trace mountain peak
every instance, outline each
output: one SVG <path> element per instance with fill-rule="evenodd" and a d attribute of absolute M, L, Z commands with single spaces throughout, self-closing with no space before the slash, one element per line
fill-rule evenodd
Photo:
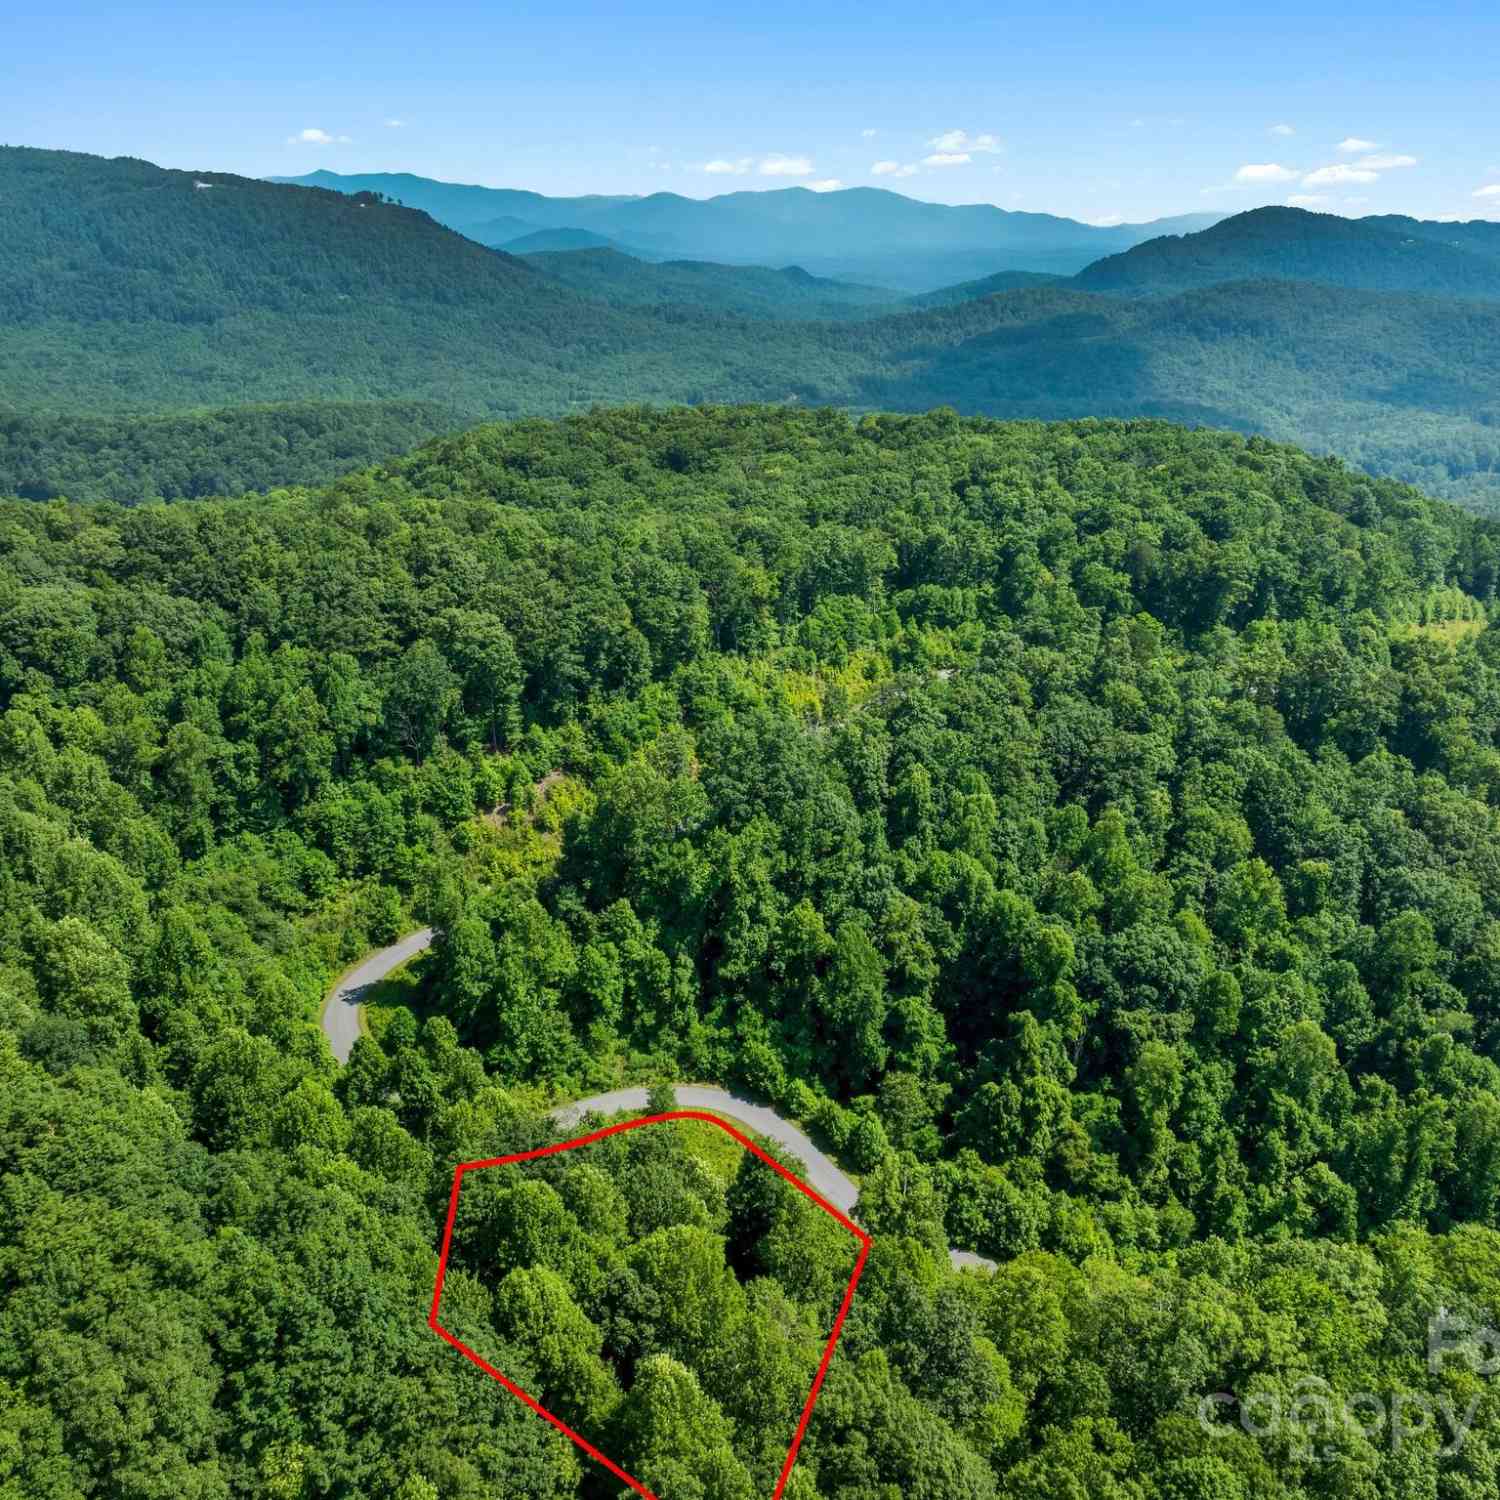
<path fill-rule="evenodd" d="M 1074 279 L 1085 290 L 1136 293 L 1169 293 L 1226 282 L 1265 279 L 1317 282 L 1365 290 L 1413 292 L 1500 301 L 1500 225 L 1489 246 L 1477 235 L 1471 245 L 1439 232 L 1450 227 L 1413 221 L 1399 228 L 1377 220 L 1348 218 L 1286 205 L 1269 205 L 1233 215 L 1196 234 L 1157 237 L 1090 265 Z"/>

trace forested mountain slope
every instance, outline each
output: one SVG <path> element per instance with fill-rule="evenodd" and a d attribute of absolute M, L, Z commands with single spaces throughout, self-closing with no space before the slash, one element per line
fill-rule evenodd
<path fill-rule="evenodd" d="M 1397 234 L 1424 238 L 1491 259 L 1500 259 L 1500 221 L 1493 219 L 1473 219 L 1465 221 L 1437 220 L 1420 220 L 1404 215 L 1371 215 L 1363 223 Z"/>
<path fill-rule="evenodd" d="M 988 276 L 944 287 L 906 299 L 907 306 L 914 308 L 940 307 L 1006 292 L 1065 284 L 1070 279 L 1044 273 L 1021 271 L 1001 271 Z"/>
<path fill-rule="evenodd" d="M 901 311 L 902 295 L 888 289 L 815 277 L 795 266 L 782 269 L 675 260 L 649 264 L 612 248 L 592 248 L 527 254 L 527 261 L 545 274 L 586 295 L 617 305 L 698 307 L 742 317 L 793 320 L 835 319 Z M 510 248 L 521 254 L 520 244 Z"/>
<path fill-rule="evenodd" d="M 1279 282 L 1231 283 L 1171 297 L 1130 299 L 1049 285 L 891 315 L 814 321 L 742 316 L 726 307 L 771 311 L 782 291 L 811 311 L 829 289 L 787 272 L 607 263 L 624 274 L 602 300 L 393 204 L 235 178 L 164 172 L 145 163 L 0 148 L 0 189 L 12 211 L 0 252 L 1 491 L 119 498 L 202 492 L 197 475 L 257 486 L 327 476 L 341 445 L 349 463 L 391 452 L 416 435 L 415 413 L 431 413 L 430 434 L 488 416 L 581 411 L 599 402 L 760 400 L 903 410 L 941 404 L 995 416 L 1159 415 L 1294 438 L 1480 505 L 1496 495 L 1500 304 Z M 274 421 L 288 446 L 251 465 L 266 423 L 204 408 L 338 402 L 327 422 Z M 190 467 L 174 424 L 101 428 L 93 460 L 71 419 L 129 413 L 193 415 Z M 696 283 L 718 306 L 643 304 Z"/>
<path fill-rule="evenodd" d="M 522 313 L 531 293 L 543 292 L 538 311 L 547 307 L 546 289 L 526 264 L 454 236 L 422 213 L 373 198 L 322 192 L 294 193 L 254 179 L 166 170 L 134 159 L 4 148 L 0 158 L 9 229 L 3 249 L 0 309 L 8 325 L 34 326 L 56 319 L 77 322 L 166 320 L 193 327 L 249 311 L 314 315 L 355 294 L 375 302 L 430 303 Z M 570 300 L 554 293 L 554 306 Z"/>
<path fill-rule="evenodd" d="M 0 1482 L 42 1496 L 611 1497 L 560 1438 L 427 1332 L 424 1321 L 452 1164 L 539 1144 L 550 1099 L 673 1072 L 756 1090 L 825 1137 L 857 1173 L 874 1250 L 789 1493 L 799 1500 L 1196 1500 L 1492 1493 L 1500 1390 L 1458 1357 L 1428 1365 L 1428 1318 L 1491 1319 L 1500 1289 L 1500 665 L 1496 526 L 1269 441 L 1142 423 L 1013 424 L 739 408 L 615 413 L 475 429 L 324 489 L 178 507 L 0 503 Z M 534 1388 L 573 1402 L 672 1496 L 767 1494 L 772 1434 L 794 1419 L 834 1257 L 774 1199 L 750 1201 L 708 1163 L 606 1161 L 594 1179 L 495 1180 L 453 1284 L 453 1317 Z M 410 999 L 336 1071 L 311 1017 L 334 968 L 419 921 L 442 936 Z M 1321 1429 L 1316 1464 L 1295 1421 L 1264 1442 L 1204 1397 L 1226 1391 L 1289 1411 L 1313 1381 L 1471 1414 L 1456 1449 L 1449 1430 Z M 988 1281 L 947 1271 L 948 1242 L 1003 1261 Z"/>
<path fill-rule="evenodd" d="M 854 399 L 862 373 L 905 360 L 908 341 L 962 338 L 960 323 L 925 329 L 898 324 L 852 347 L 833 328 L 815 324 L 767 327 L 713 308 L 618 308 L 580 294 L 521 259 L 478 246 L 411 209 L 376 200 L 228 177 L 164 171 L 141 162 L 0 147 L 0 185 L 13 212 L 0 256 L 0 311 L 4 316 L 0 401 L 22 411 L 71 413 L 306 399 L 428 401 L 467 415 L 563 410 L 609 399 Z"/>
<path fill-rule="evenodd" d="M 536 399 L 566 402 L 574 369 L 606 363 L 610 349 L 650 342 L 650 332 L 544 278 L 524 261 L 471 243 L 418 212 L 376 200 L 325 192 L 295 192 L 250 179 L 165 171 L 143 162 L 0 148 L 0 180 L 10 214 L 0 254 L 0 307 L 7 348 L 0 399 L 79 410 L 323 397 L 454 400 L 472 414 L 517 404 L 517 391 L 530 387 Z"/>
<path fill-rule="evenodd" d="M 950 318 L 970 323 L 973 333 L 928 350 L 896 379 L 871 379 L 862 389 L 868 405 L 916 408 L 947 401 L 968 412 L 1053 418 L 1113 413 L 1151 415 L 1263 433 L 1341 455 L 1374 471 L 1403 475 L 1431 492 L 1492 510 L 1500 508 L 1500 305 L 1275 281 L 1220 284 L 1177 296 L 1131 300 L 1053 288 L 1011 294 L 945 310 Z"/>
<path fill-rule="evenodd" d="M 1318 282 L 1364 290 L 1422 293 L 1467 299 L 1500 300 L 1500 234 L 1459 236 L 1469 226 L 1427 224 L 1399 219 L 1356 219 L 1286 207 L 1266 207 L 1233 216 L 1197 233 L 1156 238 L 1095 262 L 1073 277 L 1073 284 L 1085 290 L 1140 293 L 1175 292 L 1224 282 L 1266 278 Z"/>

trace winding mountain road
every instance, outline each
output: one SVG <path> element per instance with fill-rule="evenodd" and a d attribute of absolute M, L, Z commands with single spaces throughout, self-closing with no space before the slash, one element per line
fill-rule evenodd
<path fill-rule="evenodd" d="M 673 1090 L 682 1107 L 710 1110 L 737 1121 L 792 1153 L 802 1163 L 807 1183 L 841 1211 L 851 1215 L 859 1195 L 857 1184 L 811 1142 L 804 1132 L 769 1109 L 714 1086 L 682 1085 Z M 330 992 L 321 1017 L 322 1028 L 337 1061 L 345 1063 L 360 1032 L 359 1011 L 364 995 L 390 973 L 432 945 L 433 929 L 424 928 L 373 954 L 345 973 Z M 647 1094 L 645 1087 L 628 1087 L 596 1095 L 556 1108 L 549 1117 L 560 1126 L 568 1128 L 590 1112 L 606 1115 L 646 1108 Z M 968 1251 L 949 1250 L 950 1262 L 957 1268 L 995 1269 L 995 1262 Z"/>
<path fill-rule="evenodd" d="M 407 935 L 394 944 L 370 955 L 345 973 L 336 984 L 325 1001 L 321 1017 L 321 1025 L 335 1059 L 341 1064 L 347 1063 L 354 1043 L 360 1035 L 360 1009 L 367 992 L 401 965 L 430 947 L 434 937 L 434 929 L 424 928 Z"/>

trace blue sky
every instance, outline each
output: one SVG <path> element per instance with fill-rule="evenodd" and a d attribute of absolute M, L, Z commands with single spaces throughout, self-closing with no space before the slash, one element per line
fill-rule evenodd
<path fill-rule="evenodd" d="M 673 191 L 697 197 L 744 188 L 881 184 L 929 201 L 986 202 L 1103 222 L 1288 201 L 1348 214 L 1400 211 L 1428 217 L 1500 217 L 1500 112 L 1495 106 L 1500 6 L 1447 0 L 1439 17 L 1384 1 L 1243 7 L 1098 3 L 900 5 L 763 1 L 731 8 L 675 3 L 454 3 L 430 6 L 181 4 L 13 0 L 5 28 L 6 86 L 0 93 L 0 142 L 140 156 L 165 165 L 258 175 L 389 170 L 554 193 Z"/>

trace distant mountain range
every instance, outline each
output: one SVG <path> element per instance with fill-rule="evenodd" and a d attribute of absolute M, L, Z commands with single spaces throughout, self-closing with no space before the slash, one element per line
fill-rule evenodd
<path fill-rule="evenodd" d="M 528 254 L 527 261 L 546 275 L 588 296 L 617 306 L 694 307 L 740 317 L 807 320 L 865 317 L 905 310 L 905 300 L 889 289 L 813 276 L 801 267 L 774 268 L 696 261 L 644 262 L 610 247 Z M 522 253 L 523 240 L 509 247 L 510 253 Z"/>
<path fill-rule="evenodd" d="M 680 301 L 756 317 L 847 317 L 942 307 L 1008 292 L 1053 287 L 1124 296 L 1166 295 L 1245 280 L 1307 281 L 1359 290 L 1411 293 L 1484 301 L 1500 300 L 1500 223 L 1445 224 L 1389 217 L 1356 221 L 1294 208 L 1270 207 L 1242 213 L 1196 233 L 1158 237 L 1094 262 L 1072 277 L 1014 269 L 912 295 L 813 276 L 800 266 L 780 271 L 716 263 L 671 261 L 650 265 L 625 254 L 593 249 L 532 257 L 537 268 L 589 295 L 617 304 L 646 305 Z M 506 246 L 517 253 L 541 243 L 564 251 L 573 238 L 591 239 L 587 231 L 546 231 Z"/>
<path fill-rule="evenodd" d="M 573 228 L 533 230 L 507 241 L 495 243 L 493 247 L 514 255 L 565 252 L 583 252 L 595 250 L 618 252 L 638 260 L 658 260 L 663 257 L 638 246 L 615 240 L 593 231 Z"/>
<path fill-rule="evenodd" d="M 640 260 L 607 246 L 512 255 L 484 247 L 420 211 L 376 198 L 67 153 L 0 147 L 0 488 L 44 494 L 198 494 L 219 486 L 312 480 L 484 417 L 580 411 L 596 403 L 769 401 L 912 409 L 938 404 L 992 416 L 1161 416 L 1293 439 L 1470 502 L 1500 501 L 1500 301 L 1495 295 L 1494 226 L 1334 220 L 1293 210 L 1255 211 L 1188 236 L 1159 238 L 1065 279 L 1011 270 L 917 296 L 822 277 L 808 268 Z M 802 205 L 818 195 L 770 193 L 755 196 Z"/>
<path fill-rule="evenodd" d="M 941 287 L 932 291 L 911 296 L 905 299 L 907 306 L 915 308 L 947 306 L 956 303 L 1013 291 L 1034 289 L 1039 287 L 1068 285 L 1072 278 L 1041 272 L 1006 270 L 985 277 Z"/>
<path fill-rule="evenodd" d="M 508 215 L 504 215 L 470 227 L 466 236 L 482 244 L 502 249 L 510 242 L 541 233 L 549 233 L 554 231 L 538 231 L 536 226 L 523 219 Z M 561 233 L 582 234 L 586 231 L 565 231 Z M 575 244 L 565 248 L 583 248 Z M 549 248 L 563 248 L 555 245 Z"/>
<path fill-rule="evenodd" d="M 1087 266 L 1071 283 L 1085 290 L 1129 293 L 1179 291 L 1240 279 L 1269 278 L 1318 282 L 1368 290 L 1412 292 L 1490 300 L 1500 297 L 1500 222 L 1448 225 L 1391 217 L 1355 220 L 1293 208 L 1266 207 L 1239 215 L 1187 236 L 1156 238 Z"/>
<path fill-rule="evenodd" d="M 611 241 L 670 258 L 778 266 L 797 264 L 811 273 L 919 292 L 1003 270 L 1027 270 L 1069 275 L 1095 260 L 1162 234 L 1191 232 L 1212 225 L 1221 215 L 1192 214 L 1141 225 L 1093 226 L 1053 215 L 1009 211 L 987 204 L 953 206 L 923 202 L 885 189 L 859 188 L 820 193 L 803 188 L 736 192 L 702 200 L 665 192 L 641 197 L 553 198 L 531 192 L 447 183 L 408 174 L 341 174 L 321 171 L 272 181 L 350 193 L 375 192 L 422 211 L 473 239 L 507 248 L 526 230 L 512 229 L 521 220 L 532 230 L 565 228 L 591 231 Z"/>

